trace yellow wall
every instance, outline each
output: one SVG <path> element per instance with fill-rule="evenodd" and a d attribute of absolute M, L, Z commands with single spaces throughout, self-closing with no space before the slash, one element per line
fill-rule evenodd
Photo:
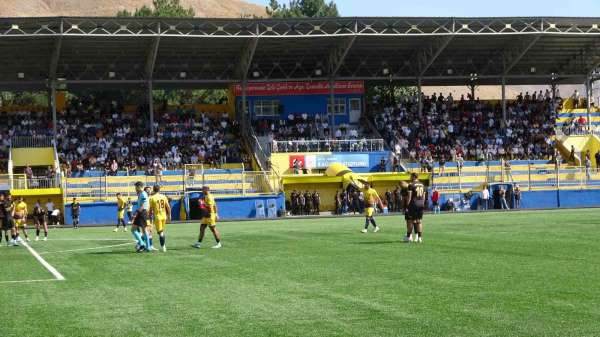
<path fill-rule="evenodd" d="M 53 165 L 54 161 L 54 152 L 53 148 L 17 148 L 11 150 L 12 159 L 14 167 L 22 167 L 27 165 L 34 166 L 46 166 Z"/>

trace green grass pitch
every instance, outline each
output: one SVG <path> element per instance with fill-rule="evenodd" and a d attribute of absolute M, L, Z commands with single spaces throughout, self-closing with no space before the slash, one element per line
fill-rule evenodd
<path fill-rule="evenodd" d="M 111 233 L 112 228 L 52 229 L 49 242 L 31 242 L 32 247 L 65 277 L 65 281 L 24 282 L 53 278 L 51 274 L 23 247 L 0 247 L 0 336 L 124 336 L 128 337 L 175 336 L 571 336 L 600 336 L 600 210 L 578 210 L 426 216 L 426 230 L 423 245 L 402 243 L 403 217 L 377 217 L 382 230 L 378 233 L 359 234 L 364 219 L 358 218 L 294 219 L 271 221 L 220 223 L 225 248 L 212 251 L 213 237 L 207 236 L 205 247 L 199 250 L 192 248 L 198 230 L 196 224 L 171 224 L 168 228 L 168 253 L 136 254 L 128 233 Z"/>

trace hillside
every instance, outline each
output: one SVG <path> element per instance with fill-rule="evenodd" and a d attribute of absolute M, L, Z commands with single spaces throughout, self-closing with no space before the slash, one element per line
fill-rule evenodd
<path fill-rule="evenodd" d="M 0 17 L 32 17 L 55 16 L 113 16 L 119 11 L 125 9 L 132 11 L 144 5 L 151 5 L 152 0 L 0 0 Z M 197 17 L 219 17 L 238 18 L 244 16 L 251 16 L 255 15 L 261 17 L 266 16 L 265 7 L 240 0 L 180 0 L 185 7 L 193 7 Z"/>

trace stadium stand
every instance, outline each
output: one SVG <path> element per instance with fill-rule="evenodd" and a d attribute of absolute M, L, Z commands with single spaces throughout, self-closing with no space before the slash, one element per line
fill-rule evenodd
<path fill-rule="evenodd" d="M 212 167 L 220 167 L 227 163 L 240 163 L 243 157 L 239 141 L 239 129 L 237 123 L 229 120 L 228 116 L 213 116 L 193 110 L 176 109 L 162 112 L 155 122 L 156 136 L 151 137 L 146 119 L 141 112 L 125 113 L 113 107 L 109 110 L 95 107 L 89 109 L 71 108 L 62 113 L 58 121 L 59 126 L 58 143 L 59 156 L 68 175 L 81 176 L 93 171 L 115 175 L 128 171 L 134 175 L 140 172 L 157 175 L 159 171 L 182 168 L 185 163 L 194 164 L 203 163 Z"/>
<path fill-rule="evenodd" d="M 493 159 L 551 159 L 554 153 L 553 143 L 555 112 L 558 104 L 545 95 L 542 100 L 528 95 L 520 95 L 515 100 L 508 103 L 508 117 L 506 125 L 502 125 L 501 109 L 497 102 L 486 102 L 462 96 L 458 101 L 450 95 L 446 97 L 441 94 L 428 97 L 423 95 L 424 112 L 422 116 L 417 115 L 417 97 L 405 97 L 397 106 L 387 106 L 375 107 L 376 112 L 375 123 L 380 132 L 389 143 L 395 155 L 408 161 L 419 162 L 424 166 L 431 166 L 434 161 L 442 163 L 466 160 L 483 161 Z"/>

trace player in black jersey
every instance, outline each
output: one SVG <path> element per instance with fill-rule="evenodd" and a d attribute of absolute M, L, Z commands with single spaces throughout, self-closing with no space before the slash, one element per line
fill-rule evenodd
<path fill-rule="evenodd" d="M 10 227 L 9 229 L 7 225 L 6 227 L 5 205 L 5 196 L 4 194 L 0 194 L 0 244 L 2 241 L 2 237 L 4 236 L 7 246 L 9 243 L 9 235 Z"/>
<path fill-rule="evenodd" d="M 0 212 L 3 213 L 3 220 L 2 227 L 4 231 L 7 241 L 7 245 L 11 245 L 14 246 L 18 245 L 16 238 L 16 234 L 15 225 L 13 217 L 14 215 L 14 205 L 10 194 L 6 194 L 8 195 L 3 195 L 4 198 Z M 7 236 L 10 231 L 11 240 L 9 241 Z"/>
<path fill-rule="evenodd" d="M 40 230 L 43 229 L 44 235 L 43 241 L 47 241 L 48 235 L 47 212 L 46 208 L 42 206 L 41 202 L 42 201 L 38 200 L 34 207 L 33 212 L 33 219 L 36 231 L 36 236 L 35 241 L 39 241 Z"/>
<path fill-rule="evenodd" d="M 425 187 L 418 179 L 418 175 L 415 173 L 411 173 L 411 182 L 408 187 L 408 216 L 417 234 L 414 242 L 422 243 L 422 237 L 423 225 L 422 220 L 425 207 L 425 203 L 427 199 L 427 192 Z M 407 232 L 407 237 L 409 234 Z"/>

